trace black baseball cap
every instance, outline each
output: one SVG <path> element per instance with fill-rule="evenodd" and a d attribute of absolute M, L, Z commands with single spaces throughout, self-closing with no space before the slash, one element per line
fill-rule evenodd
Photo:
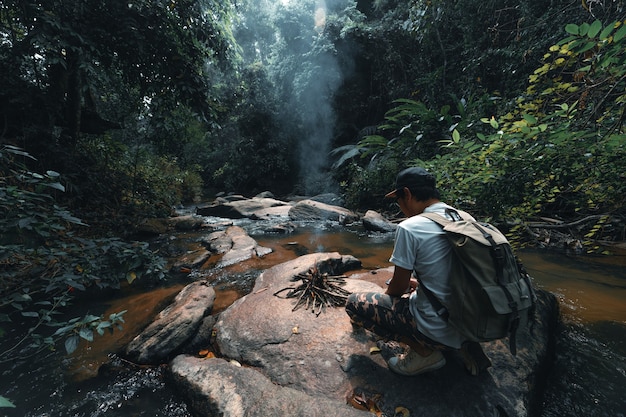
<path fill-rule="evenodd" d="M 435 177 L 422 167 L 411 167 L 401 171 L 396 178 L 396 185 L 395 189 L 385 195 L 385 198 L 396 198 L 398 189 L 408 188 L 411 190 L 422 187 L 435 188 L 436 184 Z"/>

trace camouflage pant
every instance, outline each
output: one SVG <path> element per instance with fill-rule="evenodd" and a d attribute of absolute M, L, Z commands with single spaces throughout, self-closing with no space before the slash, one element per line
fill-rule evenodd
<path fill-rule="evenodd" d="M 369 292 L 371 293 L 354 293 L 349 296 L 346 303 L 346 311 L 354 325 L 364 328 L 387 340 L 394 340 L 402 342 L 409 340 L 437 350 L 448 350 L 448 347 L 431 339 L 419 332 L 414 318 L 409 309 L 409 299 L 405 297 L 393 297 L 383 293 Z"/>

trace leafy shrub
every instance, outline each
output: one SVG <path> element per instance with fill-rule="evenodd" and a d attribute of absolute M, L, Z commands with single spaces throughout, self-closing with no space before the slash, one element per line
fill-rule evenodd
<path fill-rule="evenodd" d="M 94 331 L 101 334 L 122 322 L 123 312 L 113 314 L 107 319 L 92 315 L 67 321 L 58 318 L 59 314 L 80 291 L 119 287 L 122 281 L 132 282 L 139 278 L 146 280 L 159 280 L 164 278 L 164 260 L 153 253 L 144 242 L 129 243 L 113 238 L 82 239 L 75 229 L 88 226 L 63 208 L 56 205 L 54 197 L 50 192 L 65 191 L 59 180 L 59 174 L 52 172 L 42 175 L 27 170 L 14 159 L 18 157 L 33 159 L 30 155 L 12 146 L 4 145 L 0 150 L 0 166 L 2 175 L 0 179 L 0 223 L 2 250 L 0 254 L 0 322 L 18 320 L 32 320 L 32 326 L 26 330 L 25 336 L 12 347 L 0 353 L 0 361 L 10 360 L 19 351 L 33 351 L 52 346 L 61 338 L 66 338 L 65 346 L 68 353 L 75 349 L 80 339 L 92 341 Z"/>
<path fill-rule="evenodd" d="M 405 100 L 389 112 L 382 127 L 392 132 L 391 139 L 381 136 L 366 137 L 352 149 L 344 148 L 342 162 L 352 161 L 358 163 L 358 155 L 375 155 L 378 160 L 390 159 L 408 165 L 422 165 L 436 174 L 445 200 L 474 212 L 478 216 L 522 224 L 529 219 L 548 216 L 559 219 L 580 219 L 589 216 L 599 222 L 581 227 L 591 229 L 585 235 L 586 240 L 620 238 L 619 231 L 611 226 L 607 215 L 623 221 L 626 190 L 626 129 L 626 21 L 615 21 L 605 25 L 596 21 L 579 25 L 570 24 L 565 28 L 568 36 L 549 48 L 540 66 L 529 77 L 528 89 L 514 102 L 509 112 L 501 116 L 479 116 L 472 105 L 457 106 L 457 114 L 449 117 L 449 112 L 440 111 L 441 117 L 424 117 L 434 114 L 417 101 Z M 438 131 L 438 148 L 432 154 L 414 143 L 425 130 L 424 124 L 442 123 Z M 370 164 L 369 168 L 354 169 L 355 178 L 377 177 L 382 175 L 371 171 L 381 166 Z M 363 182 L 356 180 L 353 191 L 358 194 Z"/>
<path fill-rule="evenodd" d="M 193 165 L 181 168 L 178 158 L 170 156 L 157 156 L 151 147 L 146 145 L 126 145 L 108 136 L 102 137 L 87 137 L 80 141 L 75 154 L 67 157 L 68 174 L 67 179 L 69 192 L 65 199 L 70 206 L 93 225 L 107 227 L 111 229 L 133 231 L 138 219 L 169 216 L 175 205 L 197 201 L 201 198 L 202 184 L 198 166 Z"/>

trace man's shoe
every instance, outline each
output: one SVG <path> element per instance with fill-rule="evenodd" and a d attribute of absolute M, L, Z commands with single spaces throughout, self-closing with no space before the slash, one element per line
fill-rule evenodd
<path fill-rule="evenodd" d="M 407 376 L 411 376 L 438 369 L 442 367 L 446 364 L 445 358 L 440 351 L 434 350 L 429 356 L 423 357 L 411 348 L 407 353 L 390 358 L 388 362 L 389 369 L 398 374 Z"/>
<path fill-rule="evenodd" d="M 488 368 L 492 366 L 490 359 L 484 353 L 481 346 L 478 342 L 464 342 L 460 350 L 460 353 L 467 371 L 473 376 L 477 376 Z"/>

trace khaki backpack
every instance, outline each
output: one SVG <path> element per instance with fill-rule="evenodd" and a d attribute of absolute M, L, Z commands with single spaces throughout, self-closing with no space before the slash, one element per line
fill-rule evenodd
<path fill-rule="evenodd" d="M 450 220 L 435 213 L 420 214 L 439 224 L 443 229 L 452 246 L 454 257 L 450 274 L 451 296 L 449 302 L 445 305 L 440 302 L 429 289 L 419 283 L 428 298 L 440 315 L 445 316 L 450 324 L 469 340 L 477 342 L 491 341 L 509 336 L 510 352 L 516 355 L 516 334 L 519 327 L 526 324 L 533 309 L 536 298 L 528 275 L 516 258 L 506 237 L 495 227 L 487 223 L 475 221 L 465 212 L 449 209 L 445 212 L 455 220 Z"/>

